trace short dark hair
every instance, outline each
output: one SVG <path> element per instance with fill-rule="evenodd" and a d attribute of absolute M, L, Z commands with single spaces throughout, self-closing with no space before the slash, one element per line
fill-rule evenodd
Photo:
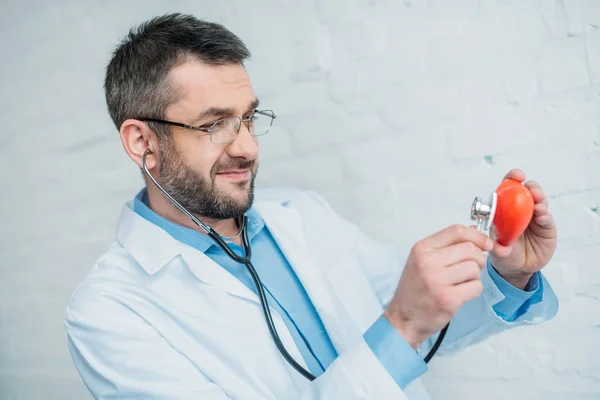
<path fill-rule="evenodd" d="M 130 118 L 152 117 L 163 120 L 167 107 L 178 100 L 178 89 L 168 82 L 166 78 L 171 69 L 189 60 L 197 60 L 210 65 L 224 65 L 243 64 L 246 59 L 250 58 L 250 52 L 239 38 L 220 24 L 201 20 L 191 15 L 173 13 L 153 18 L 131 29 L 128 34 L 116 48 L 107 67 L 104 86 L 106 102 L 110 116 L 118 130 L 124 121 Z"/>

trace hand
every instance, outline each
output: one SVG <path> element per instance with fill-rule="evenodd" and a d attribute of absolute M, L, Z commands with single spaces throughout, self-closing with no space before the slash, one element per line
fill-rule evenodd
<path fill-rule="evenodd" d="M 513 286 L 524 289 L 533 274 L 547 265 L 553 255 L 557 245 L 557 229 L 554 219 L 548 210 L 548 201 L 539 184 L 533 181 L 529 181 L 523 184 L 531 190 L 535 202 L 534 217 L 522 235 L 509 246 L 502 246 L 494 240 L 494 246 L 490 254 L 490 261 L 498 273 Z M 514 168 L 503 179 L 511 178 L 523 183 L 525 179 L 525 172 Z M 490 231 L 493 240 L 493 230 Z"/>
<path fill-rule="evenodd" d="M 484 252 L 492 249 L 493 243 L 488 236 L 472 227 L 453 225 L 415 244 L 411 250 L 396 291 L 384 315 L 411 346 L 416 350 L 423 341 L 445 326 L 463 304 L 479 296 L 484 287 L 479 279 L 481 270 L 486 264 L 487 258 Z"/>

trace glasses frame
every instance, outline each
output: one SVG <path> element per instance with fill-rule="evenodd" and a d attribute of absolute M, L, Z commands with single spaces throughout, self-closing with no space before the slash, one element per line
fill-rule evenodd
<path fill-rule="evenodd" d="M 271 119 L 268 129 L 264 132 L 259 134 L 254 134 L 250 133 L 251 135 L 256 137 L 264 135 L 269 132 L 273 124 L 273 120 L 277 118 L 276 114 L 271 110 L 255 110 L 250 117 L 243 119 L 238 116 L 233 116 L 220 119 L 204 125 L 198 126 L 172 121 L 146 117 L 137 118 L 142 121 L 159 123 L 174 126 L 180 127 L 204 133 L 200 136 L 210 135 L 210 139 L 213 144 L 223 145 L 233 142 L 237 137 L 241 128 L 242 122 L 249 131 L 250 129 L 248 124 L 256 113 L 272 118 Z M 229 120 L 230 119 L 238 119 L 239 123 L 235 125 L 237 128 L 233 133 L 232 141 L 217 143 L 213 139 L 211 128 L 225 120 Z"/>

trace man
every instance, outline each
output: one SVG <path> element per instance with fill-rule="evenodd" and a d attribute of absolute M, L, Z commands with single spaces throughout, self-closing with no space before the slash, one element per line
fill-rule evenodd
<path fill-rule="evenodd" d="M 544 322 L 557 313 L 557 299 L 540 270 L 548 263 L 556 247 L 556 227 L 543 192 L 535 182 L 526 182 L 535 199 L 535 214 L 526 232 L 513 244 L 505 248 L 471 227 L 453 225 L 416 243 L 408 253 L 370 241 L 356 226 L 338 216 L 318 194 L 296 190 L 257 190 L 255 200 L 254 181 L 258 166 L 257 136 L 268 132 L 276 114 L 260 107 L 243 64 L 250 54 L 242 42 L 224 27 L 185 15 L 173 14 L 156 18 L 131 31 L 114 53 L 106 71 L 106 101 L 128 156 L 143 170 L 147 186 L 125 205 L 118 225 L 117 239 L 75 291 L 65 314 L 69 348 L 77 370 L 93 395 L 99 399 L 428 399 L 419 377 L 428 370 L 424 357 L 450 321 L 438 354 L 449 354 L 509 328 Z M 291 361 L 285 358 L 270 334 L 256 286 L 245 264 L 233 261 L 208 232 L 218 233 L 240 258 L 245 254 L 244 236 L 252 247 L 251 260 L 262 282 L 276 332 Z M 524 182 L 524 172 L 513 169 L 506 176 Z"/>

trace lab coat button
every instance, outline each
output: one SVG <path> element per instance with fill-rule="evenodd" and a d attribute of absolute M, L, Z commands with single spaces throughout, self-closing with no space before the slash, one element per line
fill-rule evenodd
<path fill-rule="evenodd" d="M 495 298 L 496 296 L 495 290 L 494 290 L 492 286 L 488 286 L 487 289 L 487 293 L 490 297 L 491 298 Z"/>

